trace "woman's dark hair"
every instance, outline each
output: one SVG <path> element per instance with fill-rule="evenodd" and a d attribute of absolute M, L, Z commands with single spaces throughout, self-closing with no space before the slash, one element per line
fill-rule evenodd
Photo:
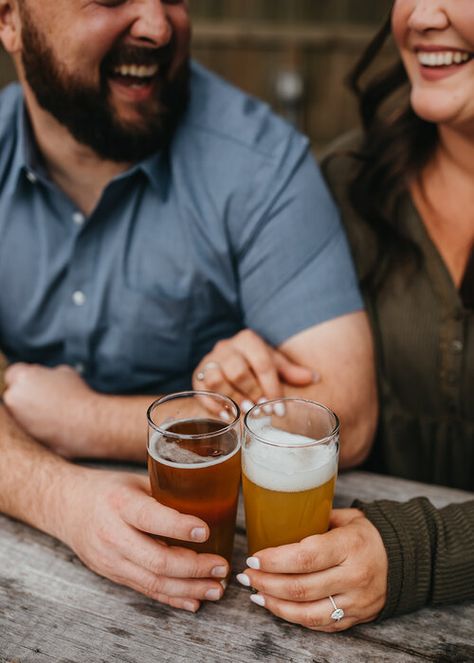
<path fill-rule="evenodd" d="M 436 125 L 423 120 L 414 113 L 410 105 L 408 79 L 400 57 L 388 68 L 362 85 L 361 80 L 381 50 L 391 34 L 390 16 L 368 46 L 350 73 L 346 82 L 357 97 L 364 134 L 361 146 L 354 155 L 359 161 L 360 165 L 350 185 L 349 196 L 354 209 L 373 230 L 377 241 L 377 253 L 372 265 L 363 276 L 363 285 L 374 292 L 381 284 L 394 260 L 404 260 L 416 265 L 421 261 L 416 247 L 396 224 L 396 208 L 401 195 L 407 188 L 409 181 L 418 174 L 433 153 L 437 143 L 437 132 Z"/>

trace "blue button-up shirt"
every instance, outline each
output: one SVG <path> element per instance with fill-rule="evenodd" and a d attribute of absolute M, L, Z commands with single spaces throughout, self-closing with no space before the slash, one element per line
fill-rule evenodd
<path fill-rule="evenodd" d="M 189 387 L 192 369 L 216 341 L 249 326 L 276 346 L 292 335 L 321 322 L 362 307 L 346 242 L 336 211 L 309 150 L 308 141 L 263 105 L 193 63 L 190 106 L 168 152 L 156 154 L 117 176 L 107 185 L 94 211 L 87 218 L 49 178 L 33 139 L 20 86 L 12 85 L 0 94 L 0 345 L 10 361 L 35 362 L 50 366 L 66 363 L 77 368 L 94 389 L 113 393 L 156 393 Z"/>

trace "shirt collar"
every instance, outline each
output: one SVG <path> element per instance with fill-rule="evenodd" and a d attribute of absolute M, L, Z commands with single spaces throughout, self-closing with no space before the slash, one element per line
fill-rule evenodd
<path fill-rule="evenodd" d="M 155 153 L 133 166 L 127 173 L 128 174 L 132 172 L 139 171 L 143 172 L 149 180 L 151 184 L 162 197 L 165 197 L 168 181 L 168 170 L 166 166 L 167 159 L 166 154 L 163 150 Z"/>
<path fill-rule="evenodd" d="M 23 100 L 17 118 L 18 146 L 15 166 L 18 171 L 18 176 L 20 172 L 31 173 L 38 178 L 47 179 L 47 174 L 42 157 L 36 142 L 24 99 Z"/>
<path fill-rule="evenodd" d="M 21 174 L 32 175 L 38 179 L 49 180 L 40 151 L 36 142 L 24 99 L 23 98 L 20 110 L 17 116 L 17 128 L 18 142 L 12 166 L 12 173 L 16 173 L 16 182 Z M 168 183 L 168 175 L 166 165 L 167 159 L 165 155 L 165 151 L 161 150 L 134 165 L 114 179 L 124 179 L 137 172 L 143 172 L 152 185 L 161 196 L 165 196 Z"/>

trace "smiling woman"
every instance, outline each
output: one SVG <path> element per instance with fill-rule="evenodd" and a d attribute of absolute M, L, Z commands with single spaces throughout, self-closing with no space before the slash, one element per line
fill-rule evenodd
<path fill-rule="evenodd" d="M 474 5 L 468 0 L 453 0 L 440 3 L 433 3 L 428 1 L 418 2 L 414 0 L 400 0 L 394 4 L 393 19 L 393 32 L 407 73 L 411 84 L 411 101 L 413 109 L 417 115 L 430 122 L 473 123 L 474 103 L 471 93 L 474 85 L 474 69 L 471 62 L 474 50 Z"/>
<path fill-rule="evenodd" d="M 474 45 L 474 6 L 470 0 L 394 0 L 392 19 L 383 25 L 352 72 L 351 83 L 361 106 L 362 132 L 342 138 L 322 161 L 323 172 L 340 209 L 360 280 L 375 341 L 380 415 L 369 467 L 397 476 L 474 491 L 474 219 L 474 62 L 471 56 Z M 356 510 L 333 512 L 330 533 L 308 537 L 295 544 L 255 551 L 239 581 L 259 591 L 251 600 L 283 618 L 321 631 L 338 631 L 363 622 L 411 611 L 423 606 L 474 599 L 474 500 L 437 510 L 426 498 L 419 498 L 404 504 L 383 500 L 369 504 L 355 502 Z M 201 361 L 219 365 L 220 389 L 234 390 L 243 398 L 265 395 L 262 374 L 279 365 L 267 347 L 266 363 L 261 368 L 262 340 L 242 343 L 242 334 L 227 340 Z M 399 55 L 388 69 L 371 78 L 369 68 L 377 60 L 392 27 Z M 235 379 L 236 357 L 245 380 Z M 320 359 L 320 383 L 329 378 Z M 204 385 L 217 371 L 204 371 Z"/>

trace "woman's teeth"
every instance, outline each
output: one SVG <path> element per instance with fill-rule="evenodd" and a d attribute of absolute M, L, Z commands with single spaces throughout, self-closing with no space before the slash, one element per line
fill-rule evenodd
<path fill-rule="evenodd" d="M 454 64 L 463 64 L 472 58 L 471 54 L 466 52 L 456 51 L 444 51 L 436 52 L 418 51 L 416 55 L 421 65 L 431 67 L 450 66 Z"/>

